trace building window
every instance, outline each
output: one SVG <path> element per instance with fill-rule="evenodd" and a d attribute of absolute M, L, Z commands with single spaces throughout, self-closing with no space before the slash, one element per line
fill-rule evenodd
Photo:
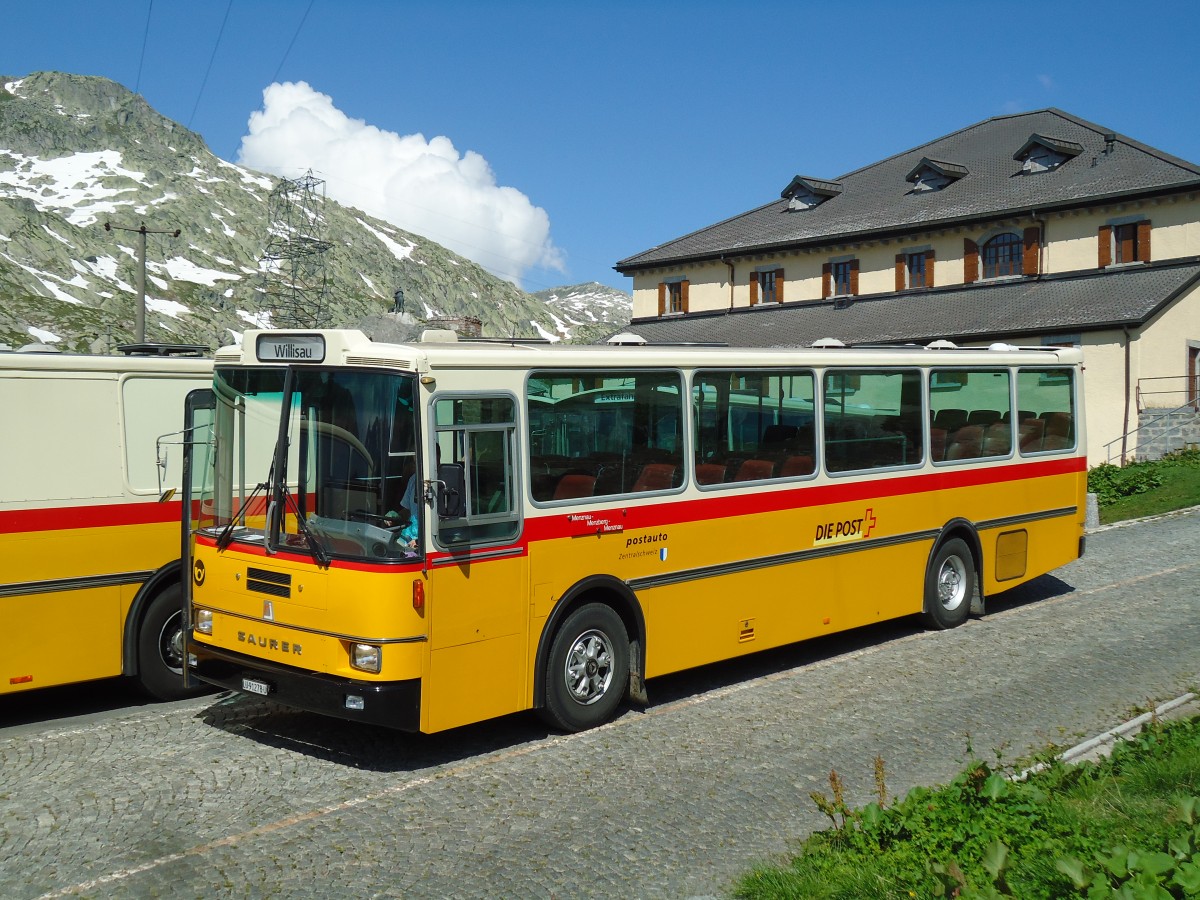
<path fill-rule="evenodd" d="M 859 259 L 851 259 L 824 263 L 822 269 L 822 294 L 824 298 L 844 296 L 853 296 L 858 294 Z"/>
<path fill-rule="evenodd" d="M 984 279 L 1022 275 L 1023 245 L 1021 237 L 1013 233 L 1005 233 L 991 239 L 982 247 L 983 275 Z"/>
<path fill-rule="evenodd" d="M 681 281 L 667 284 L 667 290 L 668 296 L 666 313 L 679 313 L 684 311 L 683 303 L 682 286 Z"/>
<path fill-rule="evenodd" d="M 1115 226 L 1113 231 L 1114 235 L 1114 261 L 1118 264 L 1136 262 L 1141 261 L 1138 252 L 1137 223 L 1130 223 Z"/>
<path fill-rule="evenodd" d="M 660 282 L 658 286 L 658 315 L 679 314 L 688 312 L 689 296 L 689 282 L 685 279 L 677 277 L 668 281 Z"/>
<path fill-rule="evenodd" d="M 765 269 L 750 273 L 750 305 L 756 305 L 760 303 L 783 303 L 784 269 Z"/>
<path fill-rule="evenodd" d="M 831 269 L 832 287 L 832 295 L 837 296 L 848 295 L 852 294 L 852 270 L 851 261 L 834 262 Z"/>
<path fill-rule="evenodd" d="M 1151 223 L 1149 219 L 1143 219 L 1138 221 L 1104 225 L 1100 227 L 1099 238 L 1099 264 L 1101 268 L 1115 264 L 1146 263 L 1150 262 Z"/>
<path fill-rule="evenodd" d="M 926 252 L 907 253 L 907 285 L 909 289 L 926 287 Z"/>

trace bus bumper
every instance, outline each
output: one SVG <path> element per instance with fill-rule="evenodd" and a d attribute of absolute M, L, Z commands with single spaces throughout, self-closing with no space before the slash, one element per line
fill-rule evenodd
<path fill-rule="evenodd" d="M 188 647 L 191 673 L 204 682 L 230 690 L 260 696 L 284 705 L 339 718 L 413 732 L 419 731 L 421 683 L 419 679 L 398 682 L 376 683 L 301 671 L 237 653 L 189 641 Z"/>

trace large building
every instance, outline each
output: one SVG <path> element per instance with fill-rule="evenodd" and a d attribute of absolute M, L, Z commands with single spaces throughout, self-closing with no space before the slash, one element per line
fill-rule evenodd
<path fill-rule="evenodd" d="M 1200 167 L 1057 109 L 992 118 L 835 178 L 791 177 L 777 200 L 626 258 L 614 267 L 633 278 L 633 333 L 651 342 L 716 342 L 748 346 L 807 346 L 825 337 L 848 343 L 926 343 L 939 338 L 970 346 L 1000 341 L 1022 345 L 1077 344 L 1085 349 L 1090 463 L 1130 458 L 1151 430 L 1137 427 L 1167 409 L 1195 403 L 1200 370 Z"/>

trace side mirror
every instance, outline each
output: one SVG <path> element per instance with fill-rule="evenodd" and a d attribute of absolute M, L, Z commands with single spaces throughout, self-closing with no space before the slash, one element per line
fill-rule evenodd
<path fill-rule="evenodd" d="M 440 463 L 438 467 L 437 511 L 440 519 L 461 519 L 465 513 L 465 475 L 463 463 Z"/>

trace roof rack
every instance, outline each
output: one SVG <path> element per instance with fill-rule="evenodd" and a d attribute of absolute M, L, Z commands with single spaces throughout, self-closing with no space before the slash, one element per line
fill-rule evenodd
<path fill-rule="evenodd" d="M 135 343 L 118 345 L 116 349 L 128 356 L 191 357 L 201 357 L 211 352 L 209 347 L 202 345 L 157 343 Z"/>

